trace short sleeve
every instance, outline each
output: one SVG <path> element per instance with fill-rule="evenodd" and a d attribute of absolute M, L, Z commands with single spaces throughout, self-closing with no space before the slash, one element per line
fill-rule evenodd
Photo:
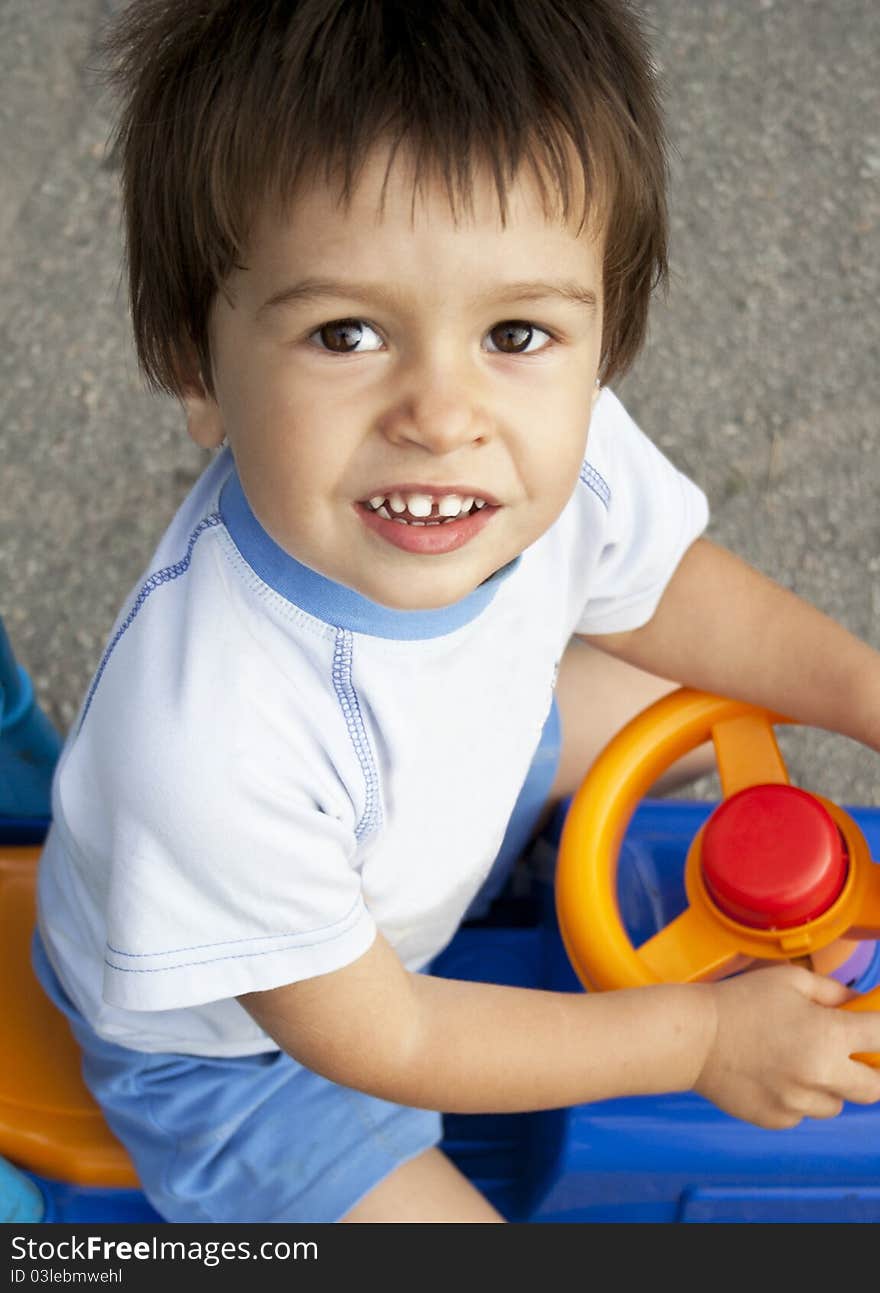
<path fill-rule="evenodd" d="M 128 821 L 118 844 L 127 859 L 124 882 L 111 886 L 103 993 L 106 1003 L 130 1010 L 159 1010 L 190 1006 L 263 990 L 335 970 L 357 959 L 371 946 L 376 928 L 363 900 L 358 873 L 351 867 L 339 826 L 313 805 L 297 800 L 285 804 L 283 813 L 261 813 L 257 823 L 239 828 L 222 813 L 214 829 L 199 831 L 198 840 L 177 835 L 173 843 L 141 822 Z"/>
<path fill-rule="evenodd" d="M 605 526 L 599 556 L 592 573 L 586 601 L 574 631 L 597 635 L 635 629 L 650 620 L 672 575 L 688 547 L 704 531 L 709 515 L 706 495 L 663 454 L 638 427 L 614 394 L 606 389 L 594 409 L 583 476 L 602 483 Z"/>
<path fill-rule="evenodd" d="M 317 695 L 307 706 L 279 674 L 270 678 L 259 655 L 247 664 L 235 638 L 224 643 L 239 667 L 222 675 L 202 658 L 202 669 L 185 668 L 178 689 L 157 690 L 149 707 L 139 703 L 139 729 L 120 739 L 121 698 L 113 705 L 112 681 L 82 732 L 84 768 L 102 760 L 100 777 L 107 810 L 107 829 L 100 847 L 108 853 L 103 999 L 110 1005 L 130 1010 L 163 1010 L 199 1005 L 328 973 L 353 962 L 371 946 L 377 927 L 362 895 L 355 810 L 326 747 L 326 733 L 334 716 Z M 102 741 L 101 722 L 115 712 L 118 726 L 111 743 Z"/>

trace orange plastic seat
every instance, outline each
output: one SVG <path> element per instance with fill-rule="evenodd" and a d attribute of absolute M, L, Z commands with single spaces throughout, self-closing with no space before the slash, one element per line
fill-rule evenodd
<path fill-rule="evenodd" d="M 129 1156 L 107 1126 L 100 1111 L 83 1083 L 80 1071 L 80 1053 L 65 1018 L 48 999 L 36 979 L 30 964 L 30 944 L 35 922 L 35 883 L 38 848 L 5 847 L 0 848 L 0 1053 L 4 1058 L 0 1068 L 0 1153 L 13 1162 L 43 1176 L 80 1185 L 110 1187 L 137 1187 L 138 1182 Z"/>

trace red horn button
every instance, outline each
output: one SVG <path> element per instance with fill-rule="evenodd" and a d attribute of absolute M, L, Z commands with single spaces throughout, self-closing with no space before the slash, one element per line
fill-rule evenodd
<path fill-rule="evenodd" d="M 719 804 L 704 828 L 701 857 L 704 881 L 711 898 L 725 915 L 755 929 L 786 928 L 811 921 L 828 909 L 838 897 L 846 880 L 848 862 L 846 848 L 837 826 L 823 805 L 810 794 L 790 785 L 772 784 L 746 788 Z"/>

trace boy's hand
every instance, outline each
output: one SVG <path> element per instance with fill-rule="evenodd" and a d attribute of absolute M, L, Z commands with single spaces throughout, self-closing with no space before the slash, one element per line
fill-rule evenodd
<path fill-rule="evenodd" d="M 849 1057 L 854 1054 L 880 1051 L 880 1012 L 855 1013 L 836 1009 L 854 994 L 836 981 L 795 966 L 777 966 L 746 973 L 710 986 L 715 998 L 716 1027 L 694 1089 L 731 1115 L 769 1129 L 794 1128 L 804 1117 L 819 1118 L 836 1117 L 845 1101 L 866 1105 L 880 1100 L 880 1071 Z"/>

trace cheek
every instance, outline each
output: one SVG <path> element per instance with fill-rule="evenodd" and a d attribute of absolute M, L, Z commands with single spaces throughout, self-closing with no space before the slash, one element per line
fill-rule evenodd
<path fill-rule="evenodd" d="M 525 442 L 524 461 L 531 477 L 546 494 L 568 496 L 573 488 L 585 456 L 589 421 L 589 408 L 580 403 L 574 409 L 571 404 L 545 405 L 531 427 Z"/>
<path fill-rule="evenodd" d="M 311 467 L 319 464 L 323 454 L 333 455 L 335 445 L 344 438 L 347 426 L 351 421 L 351 402 L 334 390 L 332 380 L 319 382 L 304 380 L 294 364 L 276 365 L 261 371 L 257 369 L 242 389 L 239 404 L 240 417 L 264 443 L 272 443 L 282 461 L 289 459 L 292 450 Z M 342 415 L 347 409 L 348 419 Z"/>
<path fill-rule="evenodd" d="M 549 460 L 543 461 L 529 473 L 527 486 L 529 507 L 527 513 L 522 516 L 529 526 L 538 526 L 541 532 L 554 523 L 566 506 L 576 486 L 581 459 L 570 461 L 559 456 L 551 456 Z"/>

